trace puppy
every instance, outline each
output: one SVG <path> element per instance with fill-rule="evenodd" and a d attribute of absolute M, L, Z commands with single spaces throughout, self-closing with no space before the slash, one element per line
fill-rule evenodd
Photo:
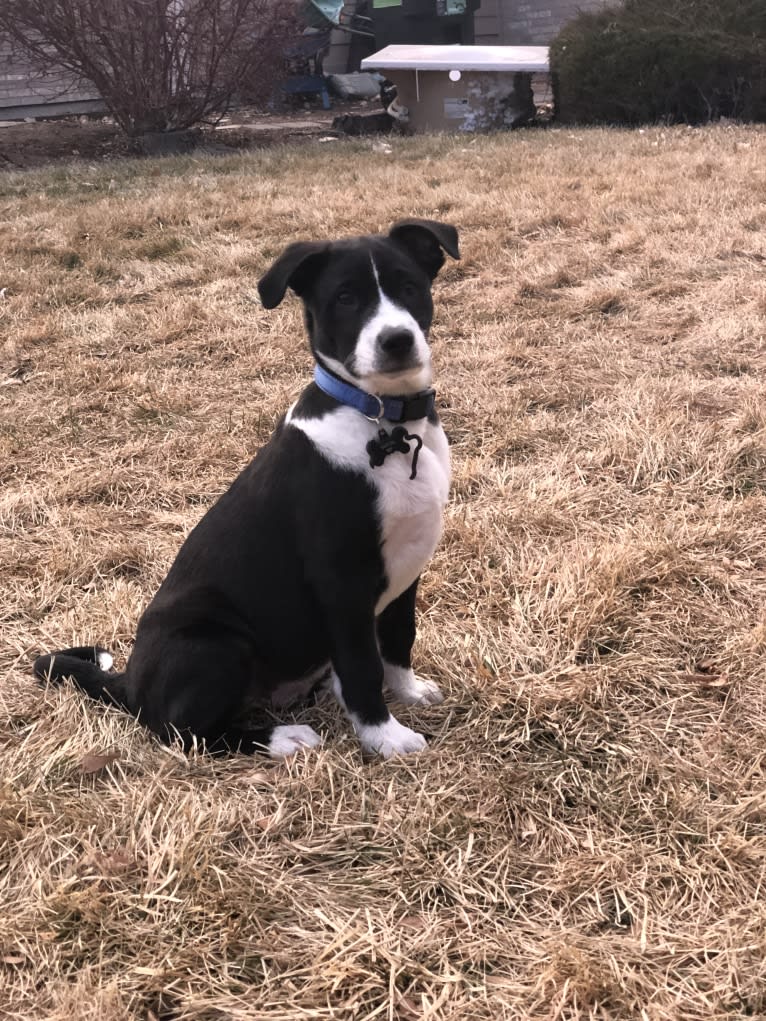
<path fill-rule="evenodd" d="M 416 677 L 411 667 L 417 581 L 439 540 L 450 478 L 448 445 L 435 408 L 428 335 L 433 313 L 431 286 L 447 254 L 459 259 L 457 230 L 449 224 L 411 218 L 394 224 L 387 235 L 291 244 L 258 283 L 264 307 L 278 307 L 289 288 L 302 300 L 310 345 L 316 361 L 315 377 L 279 423 L 273 436 L 189 535 L 157 593 L 139 621 L 134 649 L 124 673 L 111 672 L 112 656 L 98 647 L 75 648 L 37 658 L 33 670 L 39 679 L 58 682 L 70 676 L 88 695 L 126 708 L 166 741 L 179 736 L 188 748 L 201 741 L 211 752 L 266 752 L 276 759 L 321 742 L 311 727 L 290 725 L 249 728 L 241 720 L 252 703 L 278 707 L 306 694 L 320 682 L 329 682 L 365 750 L 387 757 L 421 751 L 425 738 L 397 721 L 384 702 L 384 685 L 399 703 L 427 705 L 443 700 L 436 684 Z"/>

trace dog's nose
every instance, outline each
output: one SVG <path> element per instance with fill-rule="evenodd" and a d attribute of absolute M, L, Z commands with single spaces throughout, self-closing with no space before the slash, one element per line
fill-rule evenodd
<path fill-rule="evenodd" d="M 379 344 L 383 351 L 388 354 L 400 356 L 408 353 L 413 346 L 414 342 L 414 335 L 409 329 L 389 329 L 383 331 L 379 336 Z"/>

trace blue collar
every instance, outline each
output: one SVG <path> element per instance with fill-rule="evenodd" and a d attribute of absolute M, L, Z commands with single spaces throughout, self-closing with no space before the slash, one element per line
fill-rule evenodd
<path fill-rule="evenodd" d="M 416 421 L 427 417 L 435 409 L 435 391 L 431 389 L 424 390 L 412 395 L 396 396 L 379 396 L 368 393 L 345 381 L 323 368 L 320 364 L 315 364 L 314 381 L 323 392 L 341 403 L 355 409 L 371 420 L 375 421 L 385 419 L 392 422 Z"/>

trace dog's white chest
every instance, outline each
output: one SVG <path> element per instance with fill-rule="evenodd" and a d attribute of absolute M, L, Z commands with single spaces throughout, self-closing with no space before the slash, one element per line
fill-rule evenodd
<path fill-rule="evenodd" d="M 377 494 L 377 511 L 380 519 L 383 543 L 382 549 L 387 585 L 375 608 L 378 614 L 415 581 L 434 552 L 441 533 L 443 509 L 447 501 L 450 481 L 449 449 L 443 427 L 423 421 L 409 424 L 408 429 L 423 438 L 423 445 L 418 456 L 416 478 L 410 479 L 415 442 L 408 453 L 395 452 L 386 457 L 382 465 L 372 469 L 366 449 L 367 443 L 376 437 L 379 426 L 362 418 L 354 409 L 340 406 L 320 419 L 296 419 L 288 412 L 287 423 L 302 430 L 329 461 L 340 468 L 350 469 L 365 475 Z M 381 423 L 391 429 L 390 423 Z"/>
<path fill-rule="evenodd" d="M 448 496 L 450 473 L 448 444 L 441 426 L 426 425 L 423 445 L 418 456 L 416 478 L 410 479 L 414 444 L 409 454 L 398 453 L 388 456 L 382 466 L 367 470 L 378 492 L 378 510 L 382 526 L 383 542 L 382 552 L 388 584 L 376 607 L 376 613 L 380 612 L 415 581 L 433 554 L 441 534 L 443 511 Z"/>

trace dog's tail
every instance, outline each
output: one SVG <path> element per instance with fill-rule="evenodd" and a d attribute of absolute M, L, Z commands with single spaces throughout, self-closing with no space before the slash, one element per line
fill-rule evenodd
<path fill-rule="evenodd" d="M 59 684 L 67 678 L 71 679 L 90 697 L 124 709 L 128 707 L 123 673 L 110 672 L 113 661 L 112 655 L 106 650 L 97 646 L 86 646 L 67 649 L 38 657 L 33 665 L 33 672 L 41 682 Z"/>

